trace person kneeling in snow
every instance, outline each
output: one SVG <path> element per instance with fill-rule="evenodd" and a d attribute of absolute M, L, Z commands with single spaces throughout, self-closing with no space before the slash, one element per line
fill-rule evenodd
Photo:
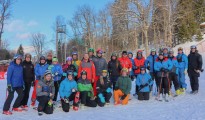
<path fill-rule="evenodd" d="M 97 103 L 95 101 L 93 90 L 91 82 L 87 79 L 87 73 L 86 71 L 82 71 L 81 73 L 81 77 L 78 81 L 78 89 L 80 92 L 81 107 L 82 109 L 86 106 L 91 107 L 96 107 L 97 105 Z"/>
<path fill-rule="evenodd" d="M 103 107 L 105 104 L 106 102 L 107 106 L 110 102 L 110 99 L 112 95 L 111 90 L 112 92 L 111 85 L 112 85 L 110 80 L 107 74 L 107 70 L 102 70 L 102 76 L 100 76 L 100 78 L 97 82 L 97 88 L 96 86 L 97 92 L 97 102 L 100 107 Z"/>
<path fill-rule="evenodd" d="M 38 109 L 38 113 L 40 116 L 44 113 L 43 112 L 47 114 L 52 114 L 53 112 L 53 102 L 52 100 L 54 96 L 55 90 L 54 83 L 52 79 L 52 76 L 51 71 L 47 70 L 46 72 L 45 70 L 44 78 L 43 80 L 38 82 L 37 89 L 37 101 L 39 102 Z"/>
<path fill-rule="evenodd" d="M 121 103 L 122 100 L 122 105 L 124 105 L 128 104 L 130 94 L 131 88 L 131 80 L 128 76 L 128 70 L 127 68 L 123 68 L 122 71 L 122 76 L 119 77 L 116 84 L 114 94 L 115 105 L 117 105 Z"/>
<path fill-rule="evenodd" d="M 141 73 L 138 75 L 136 80 L 136 84 L 138 87 L 138 92 L 139 90 L 138 95 L 138 100 L 149 100 L 149 94 L 151 90 L 151 87 L 153 83 L 153 79 L 152 81 L 150 74 L 146 73 L 145 69 L 146 69 L 145 67 L 141 67 L 140 70 Z"/>
<path fill-rule="evenodd" d="M 66 78 L 61 82 L 59 90 L 60 96 L 61 98 L 62 108 L 64 112 L 69 112 L 70 107 L 70 103 L 68 102 L 73 101 L 73 109 L 76 110 L 78 110 L 75 108 L 78 108 L 78 102 L 77 104 L 75 100 L 74 102 L 75 97 L 77 93 L 77 84 L 75 80 L 74 79 L 73 73 L 72 71 L 68 71 L 67 74 L 67 78 Z"/>

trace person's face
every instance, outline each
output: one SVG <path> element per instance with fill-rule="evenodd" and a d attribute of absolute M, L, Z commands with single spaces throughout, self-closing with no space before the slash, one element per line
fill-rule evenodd
<path fill-rule="evenodd" d="M 195 52 L 196 50 L 197 49 L 193 48 L 192 47 L 191 52 Z"/>
<path fill-rule="evenodd" d="M 181 54 L 182 54 L 183 51 L 182 50 L 178 50 L 178 53 Z"/>
<path fill-rule="evenodd" d="M 52 60 L 52 55 L 48 55 L 47 58 L 48 60 Z"/>
<path fill-rule="evenodd" d="M 102 54 L 100 53 L 97 54 L 98 57 L 102 57 Z"/>
<path fill-rule="evenodd" d="M 28 62 L 31 61 L 30 57 L 26 57 L 26 61 Z"/>
<path fill-rule="evenodd" d="M 103 77 L 106 77 L 107 75 L 106 71 L 105 73 L 104 71 L 102 74 Z"/>
<path fill-rule="evenodd" d="M 91 56 L 93 55 L 93 52 L 90 52 L 88 53 L 90 57 Z"/>
<path fill-rule="evenodd" d="M 44 64 L 46 62 L 43 58 L 41 61 L 40 59 L 40 63 Z"/>
<path fill-rule="evenodd" d="M 172 57 L 173 55 L 173 53 L 168 54 Z"/>
<path fill-rule="evenodd" d="M 73 55 L 73 59 L 77 59 L 77 55 Z"/>
<path fill-rule="evenodd" d="M 53 61 L 53 64 L 57 64 L 58 62 L 57 61 Z"/>
<path fill-rule="evenodd" d="M 88 60 L 89 59 L 89 55 L 87 54 L 85 54 L 84 57 L 85 60 Z"/>
<path fill-rule="evenodd" d="M 73 79 L 73 76 L 72 75 L 68 75 L 68 79 L 71 80 Z"/>
<path fill-rule="evenodd" d="M 141 70 L 141 74 L 144 74 L 145 72 L 145 70 Z"/>
<path fill-rule="evenodd" d="M 132 54 L 129 54 L 128 57 L 131 58 L 132 58 Z"/>
<path fill-rule="evenodd" d="M 72 62 L 71 61 L 67 61 L 67 64 L 70 65 L 71 65 Z"/>
<path fill-rule="evenodd" d="M 22 60 L 21 58 L 17 58 L 16 60 L 16 64 L 20 64 Z"/>
<path fill-rule="evenodd" d="M 167 51 L 169 50 L 165 49 L 164 48 L 163 53 L 167 54 L 169 52 Z"/>
<path fill-rule="evenodd" d="M 84 79 L 86 79 L 86 75 L 82 75 L 82 79 L 86 80 Z"/>
<path fill-rule="evenodd" d="M 112 56 L 112 60 L 116 60 L 116 56 Z"/>
<path fill-rule="evenodd" d="M 122 57 L 127 57 L 127 54 L 123 54 Z"/>
<path fill-rule="evenodd" d="M 163 59 L 163 55 L 159 55 L 159 58 L 162 59 Z"/>
<path fill-rule="evenodd" d="M 47 80 L 45 81 L 50 81 L 52 77 L 51 74 L 47 74 L 49 75 L 46 75 L 45 79 Z"/>
<path fill-rule="evenodd" d="M 125 71 L 123 71 L 122 74 L 122 76 L 127 76 L 127 72 Z"/>
<path fill-rule="evenodd" d="M 155 55 L 155 52 L 153 51 L 150 53 L 153 55 Z"/>
<path fill-rule="evenodd" d="M 139 56 L 137 57 L 142 57 L 142 54 L 138 54 L 140 53 L 136 54 Z"/>

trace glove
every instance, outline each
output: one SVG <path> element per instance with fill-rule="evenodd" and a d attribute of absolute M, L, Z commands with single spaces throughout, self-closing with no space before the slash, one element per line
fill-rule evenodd
<path fill-rule="evenodd" d="M 184 74 L 187 74 L 187 69 L 185 69 Z"/>
<path fill-rule="evenodd" d="M 63 73 L 63 77 L 64 75 L 66 78 L 67 74 L 68 73 Z"/>
<path fill-rule="evenodd" d="M 25 85 L 23 85 L 23 90 L 25 90 Z"/>
<path fill-rule="evenodd" d="M 201 69 L 201 72 L 205 71 L 203 70 L 205 69 Z"/>
<path fill-rule="evenodd" d="M 145 85 L 140 85 L 140 88 L 143 88 L 144 86 Z"/>
<path fill-rule="evenodd" d="M 195 72 L 200 73 L 200 70 L 196 70 L 195 68 Z"/>
<path fill-rule="evenodd" d="M 166 69 L 162 67 L 160 70 L 162 72 L 166 71 L 164 70 Z"/>
<path fill-rule="evenodd" d="M 115 87 L 114 91 L 115 90 L 118 90 L 119 88 L 120 87 Z"/>
<path fill-rule="evenodd" d="M 52 106 L 53 103 L 51 99 L 48 103 L 49 106 Z"/>
<path fill-rule="evenodd" d="M 147 83 L 143 86 L 148 86 L 150 84 Z"/>
<path fill-rule="evenodd" d="M 150 66 L 147 66 L 147 68 L 150 72 Z"/>
<path fill-rule="evenodd" d="M 72 92 L 76 92 L 77 90 L 76 89 L 72 89 Z"/>
<path fill-rule="evenodd" d="M 125 93 L 121 98 L 121 100 L 124 100 L 127 96 Z"/>
<path fill-rule="evenodd" d="M 7 85 L 7 89 L 9 92 L 13 92 L 13 88 L 12 88 L 11 84 L 9 84 Z"/>
<path fill-rule="evenodd" d="M 77 76 L 77 72 L 75 72 L 73 74 L 75 78 Z"/>
<path fill-rule="evenodd" d="M 57 72 L 53 75 L 57 76 L 58 74 L 58 72 Z"/>
<path fill-rule="evenodd" d="M 63 98 L 65 99 L 63 99 L 65 103 L 69 103 L 69 99 L 65 97 Z"/>
<path fill-rule="evenodd" d="M 111 88 L 107 88 L 106 92 L 109 93 L 111 92 Z"/>
<path fill-rule="evenodd" d="M 31 83 L 32 88 L 33 87 L 35 87 L 35 82 L 33 80 Z"/>
<path fill-rule="evenodd" d="M 101 102 L 104 103 L 105 103 L 105 99 L 102 94 L 101 92 L 99 95 L 98 93 L 98 96 Z"/>

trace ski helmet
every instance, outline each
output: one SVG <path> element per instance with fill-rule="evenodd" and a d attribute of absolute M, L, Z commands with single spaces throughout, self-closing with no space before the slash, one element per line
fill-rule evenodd
<path fill-rule="evenodd" d="M 46 60 L 45 56 L 41 56 L 40 59 L 41 60 Z"/>
<path fill-rule="evenodd" d="M 93 48 L 89 48 L 88 51 L 89 52 L 93 52 L 94 54 L 94 49 Z"/>
<path fill-rule="evenodd" d="M 83 75 L 87 75 L 87 73 L 84 69 L 81 73 L 81 77 Z"/>
<path fill-rule="evenodd" d="M 129 51 L 128 54 L 128 55 L 131 54 L 133 55 L 133 53 Z"/>
<path fill-rule="evenodd" d="M 117 54 L 116 53 L 112 53 L 111 57 L 112 56 L 118 57 L 117 56 Z"/>
<path fill-rule="evenodd" d="M 46 70 L 44 74 L 44 76 L 49 75 L 47 74 L 52 74 L 50 70 Z"/>
<path fill-rule="evenodd" d="M 22 56 L 19 54 L 15 54 L 13 58 L 13 59 L 17 59 L 18 58 L 22 59 Z"/>
<path fill-rule="evenodd" d="M 69 75 L 73 75 L 73 71 L 72 70 L 68 70 L 67 73 L 67 77 Z"/>
<path fill-rule="evenodd" d="M 123 51 L 122 54 L 127 54 L 127 51 Z"/>
<path fill-rule="evenodd" d="M 141 66 L 140 68 L 141 72 L 142 70 L 146 70 L 146 67 L 145 66 Z"/>
<path fill-rule="evenodd" d="M 169 54 L 174 54 L 174 52 L 171 48 L 169 51 Z"/>
<path fill-rule="evenodd" d="M 98 49 L 96 52 L 98 53 L 96 54 L 103 54 L 103 53 L 102 49 Z"/>
<path fill-rule="evenodd" d="M 76 52 L 72 52 L 72 55 L 78 55 L 78 53 Z"/>
<path fill-rule="evenodd" d="M 189 48 L 193 49 L 197 49 L 196 45 L 193 45 Z"/>
<path fill-rule="evenodd" d="M 138 50 L 137 53 L 137 54 L 141 54 L 141 56 L 143 51 L 142 50 Z"/>
<path fill-rule="evenodd" d="M 72 61 L 72 56 L 71 58 L 70 56 L 66 58 L 66 61 Z"/>
<path fill-rule="evenodd" d="M 151 51 L 152 52 L 156 52 L 156 49 L 152 48 Z"/>

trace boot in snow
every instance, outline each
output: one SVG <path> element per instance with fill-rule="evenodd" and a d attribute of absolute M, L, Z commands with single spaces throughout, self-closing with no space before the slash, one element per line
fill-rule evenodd
<path fill-rule="evenodd" d="M 38 112 L 38 115 L 41 116 L 43 115 L 43 112 Z"/>
<path fill-rule="evenodd" d="M 163 100 L 163 96 L 162 92 L 159 96 L 158 100 L 161 101 Z"/>
<path fill-rule="evenodd" d="M 150 98 L 152 97 L 152 92 L 151 90 L 149 94 Z"/>
<path fill-rule="evenodd" d="M 80 109 L 85 109 L 85 105 L 83 104 L 81 104 L 80 107 Z"/>
<path fill-rule="evenodd" d="M 197 94 L 198 92 L 198 90 L 194 90 L 196 91 L 193 91 L 193 95 Z"/>
<path fill-rule="evenodd" d="M 180 88 L 180 90 L 181 94 L 185 94 L 185 88 Z"/>
<path fill-rule="evenodd" d="M 169 95 L 167 94 L 165 94 L 165 101 L 168 102 L 169 100 Z"/>
<path fill-rule="evenodd" d="M 179 89 L 177 90 L 176 91 L 176 95 L 180 95 L 181 93 Z"/>
<path fill-rule="evenodd" d="M 22 112 L 23 111 L 22 108 L 13 108 L 12 110 L 16 112 Z"/>
<path fill-rule="evenodd" d="M 10 111 L 3 111 L 3 114 L 8 115 L 12 115 L 12 112 Z"/>

